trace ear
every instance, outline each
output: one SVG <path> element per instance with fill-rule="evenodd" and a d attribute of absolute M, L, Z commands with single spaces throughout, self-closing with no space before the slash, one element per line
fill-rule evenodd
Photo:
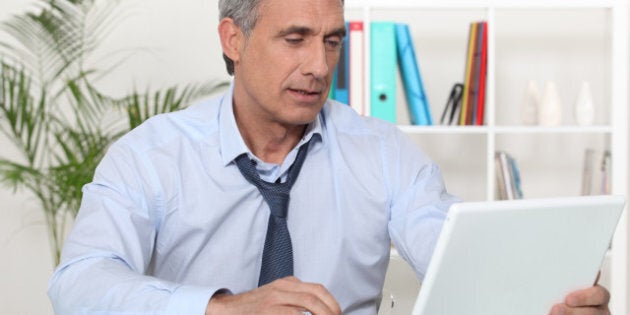
<path fill-rule="evenodd" d="M 241 29 L 237 26 L 231 18 L 223 18 L 219 23 L 218 30 L 223 52 L 223 53 L 235 63 L 239 60 L 241 43 L 243 36 Z"/>

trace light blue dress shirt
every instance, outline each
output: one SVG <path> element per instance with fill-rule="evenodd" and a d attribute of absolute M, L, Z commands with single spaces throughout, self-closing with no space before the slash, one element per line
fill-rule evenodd
<path fill-rule="evenodd" d="M 233 160 L 244 151 L 250 153 L 238 131 L 232 108 L 232 88 L 220 97 L 198 103 L 185 110 L 154 117 L 125 136 L 112 146 L 97 169 L 93 182 L 85 186 L 81 209 L 63 250 L 62 262 L 51 279 L 48 293 L 57 314 L 203 314 L 211 296 L 220 289 L 227 289 L 236 294 L 255 289 L 258 281 L 269 210 L 258 189 L 243 178 Z M 309 127 L 298 147 L 313 137 L 304 165 L 292 189 L 287 223 L 293 242 L 295 275 L 303 281 L 323 284 L 339 302 L 344 314 L 374 314 L 383 284 L 392 241 L 400 253 L 414 268 L 421 279 L 424 275 L 448 208 L 457 199 L 446 193 L 439 169 L 417 146 L 393 125 L 373 118 L 360 117 L 350 107 L 328 100 L 319 116 Z M 261 176 L 270 182 L 285 175 L 297 152 L 297 146 L 281 165 L 257 163 Z"/>

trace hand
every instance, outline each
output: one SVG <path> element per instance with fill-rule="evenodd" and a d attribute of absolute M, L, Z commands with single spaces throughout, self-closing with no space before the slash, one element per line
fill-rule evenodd
<path fill-rule="evenodd" d="M 305 283 L 294 277 L 286 277 L 275 281 L 251 291 L 236 295 L 215 295 L 210 301 L 206 310 L 206 315 L 235 314 L 296 314 L 301 315 L 303 311 L 308 311 L 313 314 L 322 315 L 341 315 L 340 307 L 334 298 L 325 287 L 319 284 Z"/>
<path fill-rule="evenodd" d="M 600 314 L 605 315 L 610 315 L 610 311 L 608 307 L 610 296 L 608 290 L 601 286 L 596 285 L 592 287 L 570 293 L 566 298 L 563 304 L 558 304 L 554 306 L 550 314 L 551 315 L 598 315 Z"/>

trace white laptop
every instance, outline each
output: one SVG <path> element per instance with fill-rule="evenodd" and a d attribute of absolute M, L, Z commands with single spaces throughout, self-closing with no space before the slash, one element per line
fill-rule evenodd
<path fill-rule="evenodd" d="M 624 196 L 587 196 L 576 197 L 485 202 L 468 202 L 455 204 L 451 207 L 414 307 L 413 315 L 527 315 L 548 314 L 553 305 L 563 301 L 566 295 L 570 292 L 593 285 L 611 241 L 625 203 Z"/>

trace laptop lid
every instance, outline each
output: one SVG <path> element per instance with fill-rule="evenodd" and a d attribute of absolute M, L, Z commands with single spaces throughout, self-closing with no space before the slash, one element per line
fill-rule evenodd
<path fill-rule="evenodd" d="M 555 303 L 562 302 L 568 293 L 593 285 L 608 248 L 624 206 L 625 198 L 618 196 L 584 196 L 578 197 L 483 202 L 467 202 L 454 204 L 450 209 L 415 305 L 413 315 L 476 315 L 505 314 L 518 315 L 547 314 Z"/>

